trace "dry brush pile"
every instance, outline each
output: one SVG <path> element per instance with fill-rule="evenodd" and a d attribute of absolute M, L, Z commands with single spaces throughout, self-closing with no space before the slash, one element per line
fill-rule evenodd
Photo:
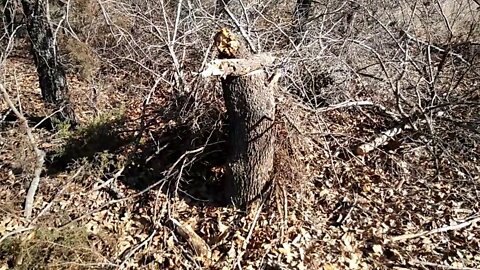
<path fill-rule="evenodd" d="M 87 269 L 378 269 L 480 269 L 479 197 L 480 171 L 480 7 L 476 1 L 297 1 L 309 7 L 308 17 L 296 18 L 295 1 L 228 1 L 226 6 L 215 1 L 103 1 L 83 0 L 51 3 L 51 25 L 56 29 L 60 57 L 67 69 L 71 100 L 81 123 L 80 127 L 42 125 L 51 113 L 41 102 L 33 60 L 28 56 L 28 39 L 19 26 L 16 40 L 6 33 L 1 36 L 0 81 L 12 103 L 28 121 L 22 122 L 4 101 L 0 108 L 0 269 Z M 222 26 L 235 30 L 247 50 L 272 53 L 280 60 L 268 72 L 281 71 L 280 88 L 276 94 L 276 151 L 272 186 L 263 197 L 244 210 L 224 204 L 222 180 L 226 143 L 226 115 L 219 78 L 203 78 L 199 75 L 217 54 L 213 47 L 213 37 Z M 31 179 L 41 177 L 31 218 L 23 218 L 24 202 Z M 39 175 L 36 149 L 46 154 Z"/>

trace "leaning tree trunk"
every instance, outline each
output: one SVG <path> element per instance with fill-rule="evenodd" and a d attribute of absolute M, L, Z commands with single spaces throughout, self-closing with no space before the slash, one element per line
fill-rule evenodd
<path fill-rule="evenodd" d="M 275 114 L 274 89 L 278 76 L 274 76 L 275 80 L 269 80 L 264 67 L 271 64 L 275 58 L 267 54 L 251 56 L 244 49 L 234 34 L 227 29 L 223 29 L 215 37 L 216 46 L 219 52 L 219 59 L 212 62 L 202 75 L 206 76 L 215 75 L 222 75 L 222 88 L 228 116 L 228 130 L 229 134 L 227 166 L 225 172 L 228 198 L 236 205 L 241 206 L 260 196 L 270 178 L 273 168 L 274 146 L 274 129 L 273 129 Z"/>
<path fill-rule="evenodd" d="M 68 89 L 65 72 L 63 66 L 59 63 L 57 55 L 57 48 L 52 29 L 49 23 L 47 11 L 48 2 L 44 0 L 21 0 L 22 5 L 26 19 L 27 25 L 27 29 L 31 42 L 31 51 L 35 61 L 39 78 L 39 82 L 43 98 L 48 105 L 59 111 L 59 114 L 55 115 L 54 119 L 61 121 L 65 121 L 76 124 L 76 117 L 69 101 Z"/>

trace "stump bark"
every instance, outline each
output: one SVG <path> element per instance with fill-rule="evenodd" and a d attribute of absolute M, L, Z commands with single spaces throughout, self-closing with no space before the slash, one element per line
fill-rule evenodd
<path fill-rule="evenodd" d="M 229 153 L 225 175 L 227 186 L 227 194 L 234 204 L 243 205 L 260 195 L 266 184 L 273 168 L 274 146 L 274 129 L 275 107 L 273 91 L 274 87 L 268 86 L 267 77 L 264 70 L 256 73 L 240 76 L 226 76 L 222 81 L 223 93 L 228 114 L 229 148 Z"/>
<path fill-rule="evenodd" d="M 275 80 L 269 79 L 264 67 L 273 64 L 274 58 L 270 54 L 249 55 L 238 40 L 236 36 L 227 29 L 223 29 L 215 36 L 215 42 L 219 55 L 220 60 L 214 60 L 202 74 L 203 76 L 221 75 L 222 87 L 228 118 L 228 156 L 225 170 L 227 198 L 238 206 L 242 206 L 256 198 L 261 194 L 270 178 L 273 167 L 275 133 L 274 132 L 275 108 L 274 92 L 277 76 L 272 76 Z"/>

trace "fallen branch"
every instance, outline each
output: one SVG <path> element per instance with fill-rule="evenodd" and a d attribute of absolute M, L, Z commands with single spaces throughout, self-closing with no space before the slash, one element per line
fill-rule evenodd
<path fill-rule="evenodd" d="M 479 217 L 472 219 L 459 224 L 447 226 L 435 229 L 428 231 L 421 232 L 413 234 L 407 234 L 393 237 L 388 240 L 391 242 L 401 241 L 405 240 L 419 237 L 429 235 L 436 233 L 444 232 L 448 231 L 461 229 L 471 225 L 472 224 L 476 222 L 480 221 L 480 217 Z"/>
<path fill-rule="evenodd" d="M 177 160 L 165 173 L 165 177 L 144 189 L 138 192 L 127 197 L 111 200 L 96 208 L 60 225 L 59 228 L 63 228 L 86 217 L 101 211 L 108 207 L 108 206 L 127 201 L 138 197 L 159 186 L 163 186 L 174 173 L 173 172 L 174 168 L 185 158 L 189 155 L 198 153 L 204 150 L 205 147 L 201 147 L 193 150 L 187 151 L 181 156 Z"/>
<path fill-rule="evenodd" d="M 6 239 L 9 237 L 14 236 L 12 235 L 18 234 L 35 229 L 37 227 L 33 226 L 29 226 L 29 227 L 20 228 L 15 230 L 8 233 L 7 233 L 0 238 L 0 243 L 1 243 Z"/>
<path fill-rule="evenodd" d="M 472 64 L 468 61 L 464 59 L 463 55 L 444 49 L 441 48 L 430 43 L 419 39 L 410 34 L 405 31 L 402 32 L 406 35 L 404 36 L 409 39 L 425 46 L 428 46 L 439 52 L 444 53 L 446 52 L 447 54 L 457 58 L 458 59 L 464 63 L 468 65 Z"/>
<path fill-rule="evenodd" d="M 457 267 L 453 266 L 445 265 L 434 263 L 416 260 L 410 260 L 408 263 L 412 265 L 418 265 L 429 266 L 437 268 L 445 269 L 458 270 L 480 270 L 480 268 L 462 267 Z"/>
<path fill-rule="evenodd" d="M 416 122 L 422 123 L 426 123 L 428 121 L 424 117 L 429 113 L 435 112 L 440 113 L 439 109 L 456 105 L 473 106 L 478 106 L 479 104 L 475 102 L 462 102 L 460 103 L 445 103 L 430 107 L 423 110 L 423 112 L 417 112 L 412 114 L 411 116 L 405 117 L 400 122 L 399 118 L 400 116 L 395 114 L 391 116 L 394 120 L 401 123 L 394 127 L 377 135 L 370 141 L 359 146 L 355 150 L 355 154 L 360 155 L 364 155 L 383 145 L 387 144 L 389 140 L 398 135 L 402 132 L 407 129 L 413 129 Z M 369 103 L 363 101 L 361 105 L 366 105 Z"/>
<path fill-rule="evenodd" d="M 357 147 L 356 146 L 355 153 L 357 155 L 364 155 L 383 145 L 387 144 L 389 140 L 393 139 L 394 137 L 398 135 L 402 132 L 407 129 L 414 129 L 414 123 L 418 121 L 423 123 L 427 121 L 423 118 L 421 121 L 418 113 L 410 117 L 405 117 L 401 123 L 394 127 L 375 136 L 372 140 Z"/>
<path fill-rule="evenodd" d="M 376 136 L 369 142 L 363 144 L 359 146 L 354 150 L 357 155 L 364 155 L 381 146 L 385 144 L 392 138 L 401 133 L 403 130 L 412 128 L 412 126 L 409 122 L 405 121 L 403 123 Z M 377 108 L 385 115 L 392 118 L 394 120 L 400 122 L 400 116 L 396 113 L 390 111 L 380 104 L 376 104 L 371 101 L 346 101 L 336 104 L 330 105 L 326 107 L 314 110 L 313 111 L 317 113 L 320 112 L 325 112 L 342 108 L 350 107 L 355 106 L 372 106 Z"/>
<path fill-rule="evenodd" d="M 398 122 L 400 122 L 401 116 L 397 113 L 393 112 L 389 110 L 384 106 L 380 104 L 375 103 L 371 101 L 365 100 L 367 101 L 347 101 L 335 104 L 329 105 L 329 106 L 316 109 L 311 108 L 299 103 L 296 104 L 302 108 L 315 113 L 326 112 L 339 109 L 351 107 L 366 106 L 377 108 L 380 112 L 382 114 L 385 116 L 389 117 Z"/>
<path fill-rule="evenodd" d="M 41 172 L 42 172 L 44 163 L 45 153 L 37 147 L 36 141 L 29 126 L 26 118 L 20 113 L 11 100 L 8 93 L 2 84 L 0 84 L 0 90 L 2 93 L 4 99 L 7 103 L 10 108 L 18 118 L 21 124 L 25 130 L 28 138 L 30 146 L 33 148 L 36 158 L 34 173 L 34 176 L 30 184 L 27 195 L 25 201 L 25 212 L 24 214 L 27 219 L 30 219 L 32 212 L 35 195 L 39 185 Z"/>
<path fill-rule="evenodd" d="M 363 144 L 359 146 L 355 149 L 355 154 L 358 155 L 365 155 L 370 152 L 379 147 L 388 143 L 388 141 L 402 132 L 403 130 L 408 129 L 412 127 L 409 123 L 404 123 L 386 131 L 385 131 L 378 135 L 374 137 L 374 139 L 369 142 Z"/>
<path fill-rule="evenodd" d="M 400 121 L 400 115 L 394 112 L 390 111 L 385 107 L 382 105 L 366 100 L 368 101 L 347 101 L 336 104 L 330 105 L 326 107 L 317 109 L 316 112 L 325 112 L 342 108 L 350 107 L 355 106 L 369 106 L 374 107 L 380 110 L 382 114 L 392 118 L 392 119 L 396 121 Z"/>
<path fill-rule="evenodd" d="M 195 252 L 197 256 L 201 257 L 205 259 L 210 258 L 211 254 L 210 248 L 206 242 L 188 225 L 184 225 L 174 218 L 170 218 L 171 223 L 172 222 L 177 233 L 181 235 L 189 244 Z"/>

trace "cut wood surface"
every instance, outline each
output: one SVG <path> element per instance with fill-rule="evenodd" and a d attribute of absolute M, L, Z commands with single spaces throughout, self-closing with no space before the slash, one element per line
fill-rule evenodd
<path fill-rule="evenodd" d="M 229 138 L 228 142 L 229 150 L 225 175 L 226 183 L 227 199 L 231 201 L 236 205 L 244 205 L 260 195 L 269 179 L 273 168 L 274 146 L 274 135 L 273 128 L 275 116 L 274 90 L 279 76 L 274 75 L 270 81 L 264 67 L 271 65 L 275 59 L 271 54 L 248 55 L 242 48 L 236 36 L 227 29 L 222 29 L 215 37 L 215 43 L 221 59 L 217 59 L 211 62 L 201 74 L 205 77 L 212 76 L 221 76 L 223 95 L 227 109 Z M 234 58 L 238 56 L 246 56 L 243 59 Z"/>
<path fill-rule="evenodd" d="M 263 54 L 255 55 L 245 59 L 217 59 L 212 61 L 208 64 L 206 68 L 201 74 L 203 77 L 216 76 L 243 76 L 255 71 L 261 70 L 267 66 L 271 65 L 275 61 L 275 57 L 270 54 L 267 53 Z"/>

